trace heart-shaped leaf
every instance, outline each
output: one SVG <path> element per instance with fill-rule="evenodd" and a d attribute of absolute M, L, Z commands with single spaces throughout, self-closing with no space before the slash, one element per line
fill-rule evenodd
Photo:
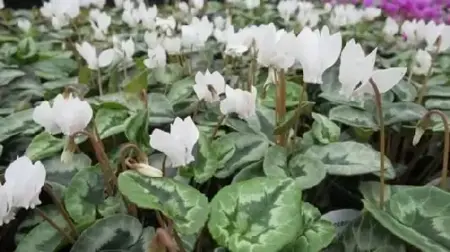
<path fill-rule="evenodd" d="M 341 131 L 339 126 L 337 125 L 325 116 L 313 112 L 312 115 L 315 121 L 312 125 L 312 133 L 314 136 L 320 143 L 325 144 L 332 143 L 330 142 L 335 142 L 339 139 Z"/>
<path fill-rule="evenodd" d="M 379 174 L 380 160 L 380 153 L 369 146 L 368 145 L 352 141 L 347 141 L 345 142 L 337 142 L 322 146 L 316 145 L 309 148 L 305 153 L 305 155 L 322 161 L 328 173 L 333 175 L 348 176 L 352 176 L 372 173 Z M 394 178 L 396 174 L 392 165 L 389 159 L 385 156 L 385 176 L 390 179 Z"/>
<path fill-rule="evenodd" d="M 103 251 L 124 251 L 143 252 L 148 251 L 149 242 L 155 234 L 154 228 L 143 229 L 142 225 L 139 220 L 131 216 L 127 215 L 118 214 L 99 220 L 90 227 L 83 231 L 78 239 L 69 252 Z"/>
<path fill-rule="evenodd" d="M 380 209 L 376 203 L 368 200 L 363 200 L 365 208 L 369 211 L 376 220 L 393 234 L 419 249 L 423 251 L 443 252 L 450 250 L 450 205 L 447 203 L 450 202 L 450 193 L 432 186 L 421 186 L 423 187 L 407 188 L 399 191 L 391 196 L 389 200 L 385 203 L 384 210 Z"/>
<path fill-rule="evenodd" d="M 361 128 L 367 128 L 375 130 L 379 128 L 372 113 L 345 105 L 340 105 L 333 108 L 329 112 L 329 116 L 330 120 L 336 121 L 350 126 Z"/>
<path fill-rule="evenodd" d="M 127 111 L 122 109 L 101 108 L 96 112 L 95 117 L 95 122 L 101 139 L 103 139 L 123 132 L 125 128 L 124 122 L 129 116 Z"/>
<path fill-rule="evenodd" d="M 34 137 L 32 141 L 28 147 L 26 151 L 26 156 L 33 160 L 38 160 L 53 156 L 55 153 L 59 152 L 63 149 L 65 144 L 65 140 L 57 138 L 53 136 L 48 132 L 44 131 Z"/>
<path fill-rule="evenodd" d="M 195 189 L 187 185 L 181 183 L 169 178 L 153 178 L 145 177 L 134 171 L 127 171 L 120 174 L 118 181 L 119 189 L 123 195 L 127 197 L 132 202 L 141 208 L 158 210 L 173 220 L 175 225 L 175 229 L 181 233 L 186 234 L 191 234 L 196 233 L 202 228 L 208 217 L 208 201 L 205 196 Z"/>
<path fill-rule="evenodd" d="M 303 203 L 302 211 L 303 218 L 302 229 L 298 232 L 297 237 L 293 242 L 283 248 L 280 252 L 295 252 L 299 251 L 310 252 L 314 252 L 321 251 L 329 245 L 333 240 L 336 234 L 335 227 L 328 221 L 320 219 L 321 215 L 318 209 L 317 209 L 312 205 L 308 203 Z"/>
<path fill-rule="evenodd" d="M 302 211 L 301 192 L 296 185 L 294 181 L 290 179 L 266 178 L 256 178 L 232 184 L 221 189 L 215 196 L 211 202 L 211 216 L 208 222 L 208 228 L 213 238 L 217 241 L 219 245 L 226 247 L 232 251 L 241 252 L 254 251 L 267 252 L 278 251 L 296 238 L 298 233 L 302 227 Z"/>

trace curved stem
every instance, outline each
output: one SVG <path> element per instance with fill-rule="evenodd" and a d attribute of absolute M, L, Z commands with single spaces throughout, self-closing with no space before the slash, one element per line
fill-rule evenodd
<path fill-rule="evenodd" d="M 105 177 L 105 185 L 107 192 L 110 196 L 114 194 L 114 188 L 117 183 L 117 179 L 111 167 L 107 156 L 105 152 L 104 147 L 100 139 L 96 133 L 97 132 L 94 128 L 95 132 L 94 134 L 90 132 L 86 131 L 81 131 L 74 134 L 74 136 L 79 135 L 84 135 L 88 137 L 94 149 L 95 154 L 97 159 L 100 164 L 100 166 Z"/>
<path fill-rule="evenodd" d="M 72 233 L 73 234 L 77 237 L 78 237 L 78 233 L 76 228 L 68 213 L 65 208 L 65 207 L 58 197 L 55 195 L 50 185 L 48 184 L 44 184 L 43 190 L 48 193 L 51 198 L 54 204 L 58 207 L 59 211 L 65 220 L 67 222 Z"/>
<path fill-rule="evenodd" d="M 214 140 L 214 139 L 217 134 L 220 127 L 225 120 L 226 119 L 226 115 L 222 115 L 219 120 L 214 129 L 213 133 L 211 137 L 211 141 Z"/>
<path fill-rule="evenodd" d="M 73 244 L 75 243 L 75 239 L 70 235 L 67 233 L 60 227 L 49 217 L 41 210 L 38 208 L 33 209 L 46 221 L 62 235 L 71 243 Z"/>
<path fill-rule="evenodd" d="M 446 190 L 447 186 L 448 166 L 448 162 L 450 147 L 450 137 L 449 133 L 450 133 L 448 118 L 442 111 L 438 110 L 429 110 L 424 116 L 421 121 L 425 122 L 426 125 L 432 115 L 435 114 L 441 117 L 442 122 L 443 120 L 444 126 L 444 146 L 443 157 L 441 175 L 440 187 L 444 190 Z"/>
<path fill-rule="evenodd" d="M 136 144 L 131 143 L 127 143 L 123 145 L 122 146 L 119 151 L 119 154 L 122 171 L 125 170 L 125 163 L 127 154 L 126 151 L 131 150 L 135 150 L 138 154 L 138 161 L 144 163 L 148 164 L 148 159 L 144 152 L 142 152 Z"/>
<path fill-rule="evenodd" d="M 382 209 L 384 204 L 385 182 L 385 164 L 384 160 L 385 156 L 385 138 L 384 123 L 384 119 L 382 109 L 382 100 L 381 95 L 377 86 L 374 81 L 370 78 L 370 83 L 373 89 L 375 95 L 375 99 L 377 110 L 377 114 L 379 123 L 380 131 L 380 166 L 380 185 L 379 200 L 380 208 Z"/>
<path fill-rule="evenodd" d="M 99 91 L 99 95 L 102 96 L 103 94 L 103 89 L 101 77 L 101 74 L 100 70 L 97 70 L 97 83 Z"/>

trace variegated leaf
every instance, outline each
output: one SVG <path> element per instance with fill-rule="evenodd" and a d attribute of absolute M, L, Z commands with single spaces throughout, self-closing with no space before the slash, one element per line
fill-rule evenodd
<path fill-rule="evenodd" d="M 194 188 L 169 178 L 153 178 L 145 177 L 134 171 L 127 171 L 120 174 L 118 181 L 119 189 L 123 195 L 139 207 L 147 209 L 159 210 L 160 211 L 174 221 L 176 230 L 183 234 L 191 234 L 196 233 L 202 228 L 208 217 L 208 201 L 206 197 Z"/>
<path fill-rule="evenodd" d="M 278 251 L 295 239 L 302 228 L 302 211 L 301 192 L 292 179 L 265 178 L 256 178 L 245 181 L 236 183 L 222 188 L 215 196 L 211 202 L 211 216 L 208 222 L 208 229 L 215 240 L 222 246 L 226 247 L 234 252 L 267 252 Z"/>
<path fill-rule="evenodd" d="M 380 153 L 368 145 L 352 141 L 347 141 L 345 142 L 337 142 L 322 146 L 316 145 L 309 148 L 305 153 L 305 155 L 322 161 L 328 173 L 333 175 L 350 176 L 372 173 L 379 174 L 380 164 Z M 395 178 L 396 174 L 391 162 L 386 156 L 385 159 L 385 176 L 390 179 Z"/>

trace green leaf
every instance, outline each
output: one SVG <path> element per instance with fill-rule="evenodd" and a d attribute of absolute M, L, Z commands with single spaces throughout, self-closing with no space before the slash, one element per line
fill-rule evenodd
<path fill-rule="evenodd" d="M 22 133 L 27 130 L 28 130 L 36 125 L 32 118 L 32 114 L 34 109 L 28 109 L 26 110 L 20 111 L 12 114 L 6 117 L 0 118 L 0 142 L 5 140 L 12 136 Z"/>
<path fill-rule="evenodd" d="M 150 240 L 154 235 L 154 231 L 149 233 L 145 232 L 139 220 L 131 216 L 122 214 L 118 214 L 97 221 L 95 224 L 83 231 L 78 239 L 69 252 L 107 251 L 148 251 L 143 249 L 141 242 L 142 239 L 146 239 Z M 144 235 L 149 237 L 143 237 Z"/>
<path fill-rule="evenodd" d="M 262 160 L 269 146 L 269 144 L 262 136 L 254 134 L 233 132 L 219 138 L 215 140 L 215 144 L 220 144 L 222 141 L 223 145 L 222 147 L 228 154 L 229 150 L 234 150 L 230 157 L 225 161 L 223 168 L 217 172 L 215 176 L 219 178 L 224 178 L 229 176 L 252 163 Z"/>
<path fill-rule="evenodd" d="M 133 93 L 140 93 L 143 89 L 147 89 L 148 85 L 147 79 L 148 75 L 148 70 L 146 69 L 142 71 L 139 71 L 131 78 L 127 84 L 125 84 L 124 89 L 126 92 Z"/>
<path fill-rule="evenodd" d="M 1 69 L 0 72 L 0 86 L 3 86 L 8 84 L 15 79 L 19 77 L 21 77 L 25 75 L 25 72 L 22 71 L 18 69 Z"/>
<path fill-rule="evenodd" d="M 69 74 L 75 71 L 78 67 L 77 63 L 73 59 L 67 58 L 54 58 L 50 59 L 39 61 L 32 64 L 31 66 L 37 76 L 49 80 L 55 80 L 61 78 L 65 78 L 69 77 Z"/>
<path fill-rule="evenodd" d="M 274 130 L 273 135 L 276 135 L 285 133 L 289 131 L 299 119 L 301 115 L 309 114 L 311 111 L 314 104 L 313 102 L 309 102 L 305 101 L 293 111 L 287 113 L 285 121 L 280 123 Z"/>
<path fill-rule="evenodd" d="M 431 110 L 433 109 L 446 110 L 450 110 L 450 99 L 443 99 L 435 98 L 431 98 L 426 100 L 424 105 L 427 109 Z"/>
<path fill-rule="evenodd" d="M 338 239 L 334 241 L 327 251 L 334 252 L 406 252 L 406 245 L 399 239 L 393 235 L 367 212 L 366 212 L 350 224 L 338 238 Z"/>
<path fill-rule="evenodd" d="M 450 193 L 432 186 L 423 186 L 421 187 L 409 188 L 399 191 L 390 197 L 389 201 L 385 204 L 384 210 L 381 210 L 375 203 L 368 200 L 363 200 L 365 208 L 369 211 L 376 220 L 393 234 L 422 251 L 429 252 L 443 252 L 450 251 L 450 206 L 448 202 L 450 202 Z"/>
<path fill-rule="evenodd" d="M 20 241 L 15 251 L 18 252 L 41 252 L 58 251 L 58 248 L 65 243 L 65 239 L 61 233 L 60 233 L 46 221 L 45 221 L 40 217 L 38 217 L 39 222 L 37 226 L 33 227 Z M 64 218 L 54 209 L 48 209 L 44 212 L 46 212 L 53 222 L 60 227 L 66 230 L 69 230 L 68 225 Z M 33 223 L 29 223 L 33 226 Z"/>
<path fill-rule="evenodd" d="M 297 233 L 297 237 L 295 241 L 284 247 L 280 252 L 296 252 L 300 251 L 305 252 L 316 252 L 321 251 L 329 245 L 333 240 L 336 234 L 335 227 L 328 221 L 321 219 L 321 215 L 318 209 L 317 209 L 312 205 L 308 203 L 303 203 L 303 207 L 302 211 L 303 217 L 302 229 Z"/>
<path fill-rule="evenodd" d="M 125 134 L 129 141 L 134 143 L 144 151 L 150 149 L 149 142 L 150 140 L 148 131 L 149 123 L 148 113 L 147 110 L 139 110 L 134 114 L 130 116 L 130 118 L 126 121 L 124 126 Z"/>
<path fill-rule="evenodd" d="M 65 142 L 63 139 L 56 138 L 49 133 L 44 131 L 34 137 L 32 141 L 28 147 L 26 151 L 26 156 L 33 160 L 38 160 L 53 156 L 55 153 L 59 152 L 64 148 Z"/>
<path fill-rule="evenodd" d="M 176 63 L 171 63 L 173 64 L 168 64 L 164 67 L 160 68 L 156 68 L 153 73 L 154 73 L 154 76 L 157 81 L 163 84 L 170 85 L 175 82 L 181 79 L 183 75 L 183 67 Z"/>
<path fill-rule="evenodd" d="M 279 177 L 283 178 L 287 177 L 286 171 L 287 167 L 287 151 L 285 148 L 278 145 L 271 146 L 273 147 L 268 148 L 266 153 L 264 157 L 263 166 L 264 174 L 269 177 Z"/>
<path fill-rule="evenodd" d="M 101 139 L 102 139 L 124 132 L 125 128 L 124 122 L 125 122 L 129 115 L 127 110 L 121 109 L 100 108 L 95 115 L 95 122 Z"/>
<path fill-rule="evenodd" d="M 192 165 L 194 174 L 194 178 L 197 183 L 203 183 L 207 181 L 212 177 L 213 177 L 217 169 L 221 168 L 220 166 L 219 157 L 217 151 L 212 147 L 212 143 L 209 138 L 209 137 L 204 134 L 200 134 L 200 137 L 198 143 L 199 148 L 194 162 Z"/>
<path fill-rule="evenodd" d="M 329 119 L 335 121 L 354 127 L 365 128 L 376 130 L 379 128 L 372 113 L 359 109 L 354 108 L 347 105 L 340 105 L 333 108 L 329 112 Z"/>
<path fill-rule="evenodd" d="M 384 120 L 385 125 L 389 125 L 406 122 L 414 122 L 421 119 L 427 112 L 427 109 L 420 105 L 415 103 L 409 102 L 399 102 L 393 103 L 383 104 L 383 108 Z"/>
<path fill-rule="evenodd" d="M 183 234 L 193 234 L 198 232 L 204 225 L 208 217 L 208 201 L 205 196 L 195 189 L 187 185 L 181 183 L 169 178 L 151 178 L 142 176 L 136 172 L 132 171 L 127 171 L 120 174 L 118 181 L 119 190 L 129 200 L 141 208 L 158 210 L 174 221 L 174 226 L 176 230 Z"/>
<path fill-rule="evenodd" d="M 193 91 L 193 87 L 195 83 L 195 81 L 193 77 L 187 77 L 185 78 L 180 80 L 174 83 L 173 84 L 167 94 L 167 98 L 173 106 L 184 101 L 190 97 L 192 95 Z"/>
<path fill-rule="evenodd" d="M 380 153 L 368 145 L 352 141 L 347 141 L 345 142 L 339 142 L 333 143 L 323 146 L 316 145 L 309 148 L 305 153 L 305 155 L 322 161 L 328 173 L 333 175 L 348 176 L 352 176 L 372 173 L 379 174 L 380 157 Z M 389 159 L 385 156 L 385 177 L 391 179 L 395 178 L 395 171 Z"/>
<path fill-rule="evenodd" d="M 430 86 L 426 95 L 427 96 L 431 97 L 435 97 L 450 98 L 450 87 L 447 85 L 432 85 L 434 86 Z M 444 80 L 444 82 L 447 82 L 448 78 L 447 76 L 443 76 Z"/>
<path fill-rule="evenodd" d="M 345 96 L 339 94 L 339 91 L 336 91 L 332 92 L 323 92 L 318 96 L 329 101 L 334 104 L 338 104 L 341 106 L 349 107 L 357 109 L 364 109 L 364 100 L 358 99 L 353 100 L 349 99 Z"/>
<path fill-rule="evenodd" d="M 292 157 L 289 161 L 287 168 L 287 172 L 290 177 L 295 179 L 298 185 L 302 189 L 308 189 L 320 183 L 325 177 L 327 172 L 324 164 L 320 160 L 301 154 L 297 154 Z"/>
<path fill-rule="evenodd" d="M 85 65 L 84 65 L 79 68 L 78 77 L 78 81 L 80 84 L 84 84 L 86 85 L 90 83 L 91 76 L 92 74 L 92 70 L 91 70 Z"/>
<path fill-rule="evenodd" d="M 341 131 L 339 126 L 337 125 L 325 116 L 313 112 L 312 115 L 315 121 L 312 125 L 312 133 L 314 136 L 320 143 L 325 144 L 338 141 L 340 136 Z"/>
<path fill-rule="evenodd" d="M 407 82 L 408 81 L 401 80 L 400 82 L 391 89 L 400 100 L 400 101 L 409 102 L 413 102 L 415 99 L 417 95 L 417 90 L 412 84 Z M 449 93 L 449 98 L 450 96 L 450 91 Z"/>
<path fill-rule="evenodd" d="M 296 83 L 287 80 L 286 85 L 286 108 L 293 108 L 298 105 L 299 99 L 299 97 L 302 92 L 303 87 L 300 85 Z M 276 102 L 276 91 L 277 85 L 269 85 L 266 91 L 266 96 L 260 101 L 263 105 L 273 109 L 277 106 L 275 106 Z M 302 97 L 302 101 L 308 101 L 308 99 L 307 92 L 303 92 L 304 96 Z"/>
<path fill-rule="evenodd" d="M 69 164 L 65 164 L 61 162 L 60 156 L 54 156 L 48 159 L 43 160 L 42 162 L 46 170 L 46 180 L 49 182 L 54 182 L 59 184 L 63 186 L 68 186 L 73 177 L 78 171 L 91 166 L 92 162 L 90 158 L 86 154 L 82 153 L 74 153 L 72 159 L 72 160 Z"/>
<path fill-rule="evenodd" d="M 72 179 L 68 187 L 64 198 L 64 202 L 67 210 L 71 217 L 76 223 L 85 224 L 94 222 L 96 220 L 97 210 L 97 206 L 103 203 L 104 199 L 104 180 L 99 167 L 95 166 L 80 170 Z"/>
<path fill-rule="evenodd" d="M 169 123 L 173 122 L 175 118 L 175 114 L 173 110 L 172 106 L 170 102 L 164 94 L 156 93 L 150 93 L 148 96 L 148 102 L 150 126 L 158 126 Z"/>
<path fill-rule="evenodd" d="M 245 181 L 236 183 L 222 188 L 211 201 L 211 216 L 208 222 L 208 228 L 212 236 L 219 245 L 226 247 L 232 251 L 237 252 L 246 252 L 251 251 L 266 252 L 278 251 L 293 240 L 302 227 L 302 211 L 301 192 L 292 179 L 271 178 L 255 178 Z"/>
<path fill-rule="evenodd" d="M 250 164 L 238 172 L 233 178 L 232 183 L 235 183 L 252 179 L 252 178 L 261 177 L 265 177 L 265 175 L 263 169 L 262 161 L 261 161 Z"/>

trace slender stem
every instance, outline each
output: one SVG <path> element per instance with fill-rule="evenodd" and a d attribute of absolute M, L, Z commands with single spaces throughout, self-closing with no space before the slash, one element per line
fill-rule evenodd
<path fill-rule="evenodd" d="M 53 203 L 58 207 L 59 211 L 65 220 L 67 222 L 72 233 L 74 235 L 77 237 L 78 237 L 78 233 L 76 228 L 68 213 L 65 208 L 65 207 L 58 197 L 57 197 L 53 191 L 51 186 L 48 184 L 44 184 L 43 190 L 51 197 Z"/>
<path fill-rule="evenodd" d="M 35 208 L 35 211 L 45 220 L 54 228 L 62 235 L 71 243 L 74 244 L 76 240 L 67 233 L 60 227 L 49 217 L 41 210 L 39 208 Z"/>
<path fill-rule="evenodd" d="M 226 115 L 222 115 L 219 120 L 214 129 L 213 133 L 211 137 L 211 141 L 214 140 L 214 139 L 217 134 L 220 127 L 225 120 L 226 119 Z"/>
<path fill-rule="evenodd" d="M 386 145 L 385 142 L 384 119 L 382 109 L 382 100 L 381 95 L 377 86 L 374 81 L 370 78 L 370 83 L 373 89 L 375 96 L 375 100 L 377 108 L 377 112 L 380 130 L 380 144 L 379 142 L 380 148 L 380 189 L 379 196 L 380 200 L 379 205 L 380 203 L 380 207 L 382 210 L 384 205 L 385 179 L 385 161 L 384 163 L 385 155 L 385 149 Z"/>
<path fill-rule="evenodd" d="M 276 110 L 277 124 L 279 125 L 283 123 L 285 119 L 286 111 L 286 85 L 285 74 L 283 69 L 282 69 L 277 72 L 275 70 L 275 78 L 277 83 L 276 92 Z M 277 143 L 281 146 L 285 146 L 286 144 L 286 133 L 281 133 L 283 134 L 277 135 Z"/>
<path fill-rule="evenodd" d="M 99 95 L 102 96 L 103 94 L 103 88 L 101 78 L 101 73 L 99 69 L 97 71 L 97 83 L 99 91 Z"/>
<path fill-rule="evenodd" d="M 165 177 L 166 173 L 166 165 L 167 157 L 165 154 L 163 160 L 162 165 L 162 169 L 163 177 Z"/>
<path fill-rule="evenodd" d="M 448 162 L 450 147 L 450 137 L 449 133 L 450 133 L 448 118 L 442 111 L 438 110 L 430 110 L 425 115 L 422 120 L 424 123 L 425 121 L 426 125 L 432 115 L 435 114 L 441 117 L 442 120 L 444 124 L 444 146 L 443 157 L 441 175 L 440 187 L 444 190 L 446 190 L 447 186 L 448 166 Z"/>
<path fill-rule="evenodd" d="M 105 177 L 104 182 L 105 180 L 105 187 L 107 191 L 108 195 L 114 195 L 114 187 L 117 183 L 117 179 L 111 167 L 106 154 L 102 143 L 100 139 L 96 133 L 92 133 L 87 131 L 81 131 L 74 134 L 76 135 L 80 135 L 80 134 L 84 135 L 88 137 L 94 149 L 95 154 L 97 159 L 100 164 L 100 166 Z M 110 185 L 112 181 L 113 185 Z M 93 131 L 97 132 L 95 129 Z"/>
<path fill-rule="evenodd" d="M 256 55 L 253 55 L 251 61 L 248 76 L 247 88 L 245 89 L 249 92 L 251 92 L 253 85 L 254 87 L 256 72 Z"/>

